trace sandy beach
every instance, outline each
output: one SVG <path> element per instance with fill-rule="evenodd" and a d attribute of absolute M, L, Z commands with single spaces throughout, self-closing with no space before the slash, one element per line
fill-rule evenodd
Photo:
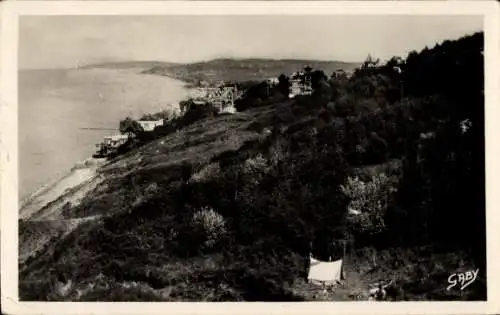
<path fill-rule="evenodd" d="M 96 177 L 98 168 L 105 163 L 105 159 L 98 159 L 90 158 L 80 163 L 77 163 L 74 168 L 69 171 L 65 176 L 43 187 L 24 200 L 20 208 L 19 219 L 23 220 L 33 218 L 35 215 L 39 220 L 43 217 L 47 217 L 47 212 L 50 212 L 49 209 L 54 208 L 52 204 L 59 199 L 64 199 L 64 197 L 70 197 L 65 202 L 70 202 L 75 203 L 79 201 L 74 196 L 77 195 L 82 198 L 81 194 L 76 194 L 79 187 L 83 186 L 91 181 Z"/>

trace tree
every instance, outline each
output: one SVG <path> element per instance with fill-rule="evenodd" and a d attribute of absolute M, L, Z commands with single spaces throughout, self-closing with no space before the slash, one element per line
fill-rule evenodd
<path fill-rule="evenodd" d="M 191 229 L 196 233 L 201 233 L 200 238 L 202 242 L 201 248 L 205 250 L 209 250 L 216 246 L 217 244 L 225 235 L 227 233 L 226 224 L 224 217 L 216 211 L 210 207 L 203 207 L 203 208 L 195 212 L 192 217 L 191 222 Z"/>
<path fill-rule="evenodd" d="M 349 208 L 356 214 L 349 216 L 349 224 L 351 225 L 352 231 L 355 235 L 364 236 L 374 236 L 384 231 L 386 227 L 384 217 L 393 194 L 396 189 L 393 185 L 391 178 L 382 173 L 376 176 L 373 176 L 371 180 L 367 182 L 362 181 L 357 177 L 348 177 L 346 183 L 341 186 L 341 191 L 350 199 Z"/>
<path fill-rule="evenodd" d="M 290 89 L 290 82 L 288 77 L 283 74 L 281 74 L 278 79 L 278 84 L 277 88 L 280 93 L 287 98 L 288 98 Z"/>
<path fill-rule="evenodd" d="M 130 118 L 131 117 L 125 117 L 127 118 L 119 122 L 119 129 L 122 134 L 123 134 L 127 133 L 130 137 L 132 135 L 136 136 L 140 133 L 144 131 L 140 124 L 136 121 Z"/>
<path fill-rule="evenodd" d="M 194 104 L 194 103 L 193 99 L 187 99 L 189 100 L 184 100 L 180 102 L 179 101 L 179 106 L 182 113 L 185 113 L 190 110 L 190 109 Z"/>
<path fill-rule="evenodd" d="M 328 81 L 328 78 L 325 73 L 321 70 L 315 70 L 315 71 L 311 73 L 310 78 L 311 76 L 311 85 L 313 89 L 318 89 L 320 86 Z"/>

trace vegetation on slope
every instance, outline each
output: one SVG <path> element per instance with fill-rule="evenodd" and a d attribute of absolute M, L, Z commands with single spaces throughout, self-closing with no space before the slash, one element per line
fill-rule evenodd
<path fill-rule="evenodd" d="M 216 84 L 220 82 L 230 82 L 261 81 L 273 77 L 277 77 L 281 74 L 285 74 L 289 75 L 307 65 L 317 69 L 322 69 L 328 73 L 341 69 L 347 71 L 352 70 L 360 64 L 334 61 L 301 60 L 285 59 L 281 60 L 267 59 L 218 59 L 214 60 L 188 64 L 170 65 L 159 65 L 145 71 L 142 73 L 164 75 L 187 82 L 194 85 L 199 85 L 200 81 L 205 81 L 211 84 Z"/>
<path fill-rule="evenodd" d="M 126 152 L 101 171 L 107 179 L 76 207 L 66 208 L 64 214 L 68 218 L 104 215 L 103 220 L 82 224 L 63 239 L 55 239 L 20 268 L 20 299 L 62 300 L 223 301 L 288 301 L 313 299 L 312 288 L 303 282 L 310 252 L 319 259 L 342 256 L 341 240 L 349 240 L 346 283 L 330 299 L 355 299 L 369 281 L 394 277 L 395 285 L 390 295 L 393 300 L 446 299 L 486 299 L 484 153 L 483 35 L 479 33 L 452 42 L 447 41 L 431 49 L 411 53 L 405 60 L 395 58 L 383 65 L 369 59 L 349 77 L 336 73 L 330 76 L 323 71 L 315 71 L 314 94 L 289 100 L 279 85 L 271 90 L 256 88 L 245 94 L 238 104 L 242 112 L 232 116 L 196 115 L 169 131 L 143 142 L 140 148 Z M 464 268 L 480 268 L 479 279 L 464 291 L 446 290 L 448 275 Z M 360 215 L 352 215 L 350 209 L 359 211 Z"/>

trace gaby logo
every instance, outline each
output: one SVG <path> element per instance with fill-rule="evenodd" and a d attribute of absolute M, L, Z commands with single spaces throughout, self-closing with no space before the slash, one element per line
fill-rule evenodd
<path fill-rule="evenodd" d="M 451 284 L 447 287 L 447 291 L 454 287 L 458 285 L 460 285 L 460 290 L 463 290 L 477 279 L 477 274 L 478 276 L 479 269 L 468 271 L 461 273 L 455 273 L 451 274 L 448 278 L 448 283 L 450 283 Z"/>

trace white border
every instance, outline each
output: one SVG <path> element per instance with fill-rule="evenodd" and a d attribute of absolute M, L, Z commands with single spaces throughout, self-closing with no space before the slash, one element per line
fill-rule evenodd
<path fill-rule="evenodd" d="M 353 314 L 491 314 L 500 313 L 500 305 L 493 297 L 500 296 L 498 267 L 499 248 L 493 244 L 498 238 L 500 219 L 493 213 L 495 205 L 499 204 L 499 195 L 493 192 L 499 186 L 499 165 L 500 148 L 498 138 L 497 120 L 500 116 L 499 77 L 499 4 L 494 1 L 346 1 L 282 1 L 276 2 L 250 1 L 170 1 L 166 2 L 148 1 L 85 1 L 10 1 L 0 3 L 2 28 L 1 38 L 1 79 L 0 100 L 1 104 L 0 123 L 1 146 L 0 155 L 1 184 L 0 189 L 1 217 L 1 269 L 2 313 L 11 314 L 172 314 L 253 314 L 258 313 L 279 314 L 328 313 Z M 17 63 L 18 17 L 23 15 L 208 15 L 373 15 L 484 15 L 485 49 L 486 142 L 487 228 L 488 302 L 412 302 L 382 303 L 354 302 L 232 303 L 98 303 L 19 302 L 17 295 L 17 261 L 18 245 L 17 215 L 18 211 L 17 184 L 18 153 L 17 149 Z"/>

